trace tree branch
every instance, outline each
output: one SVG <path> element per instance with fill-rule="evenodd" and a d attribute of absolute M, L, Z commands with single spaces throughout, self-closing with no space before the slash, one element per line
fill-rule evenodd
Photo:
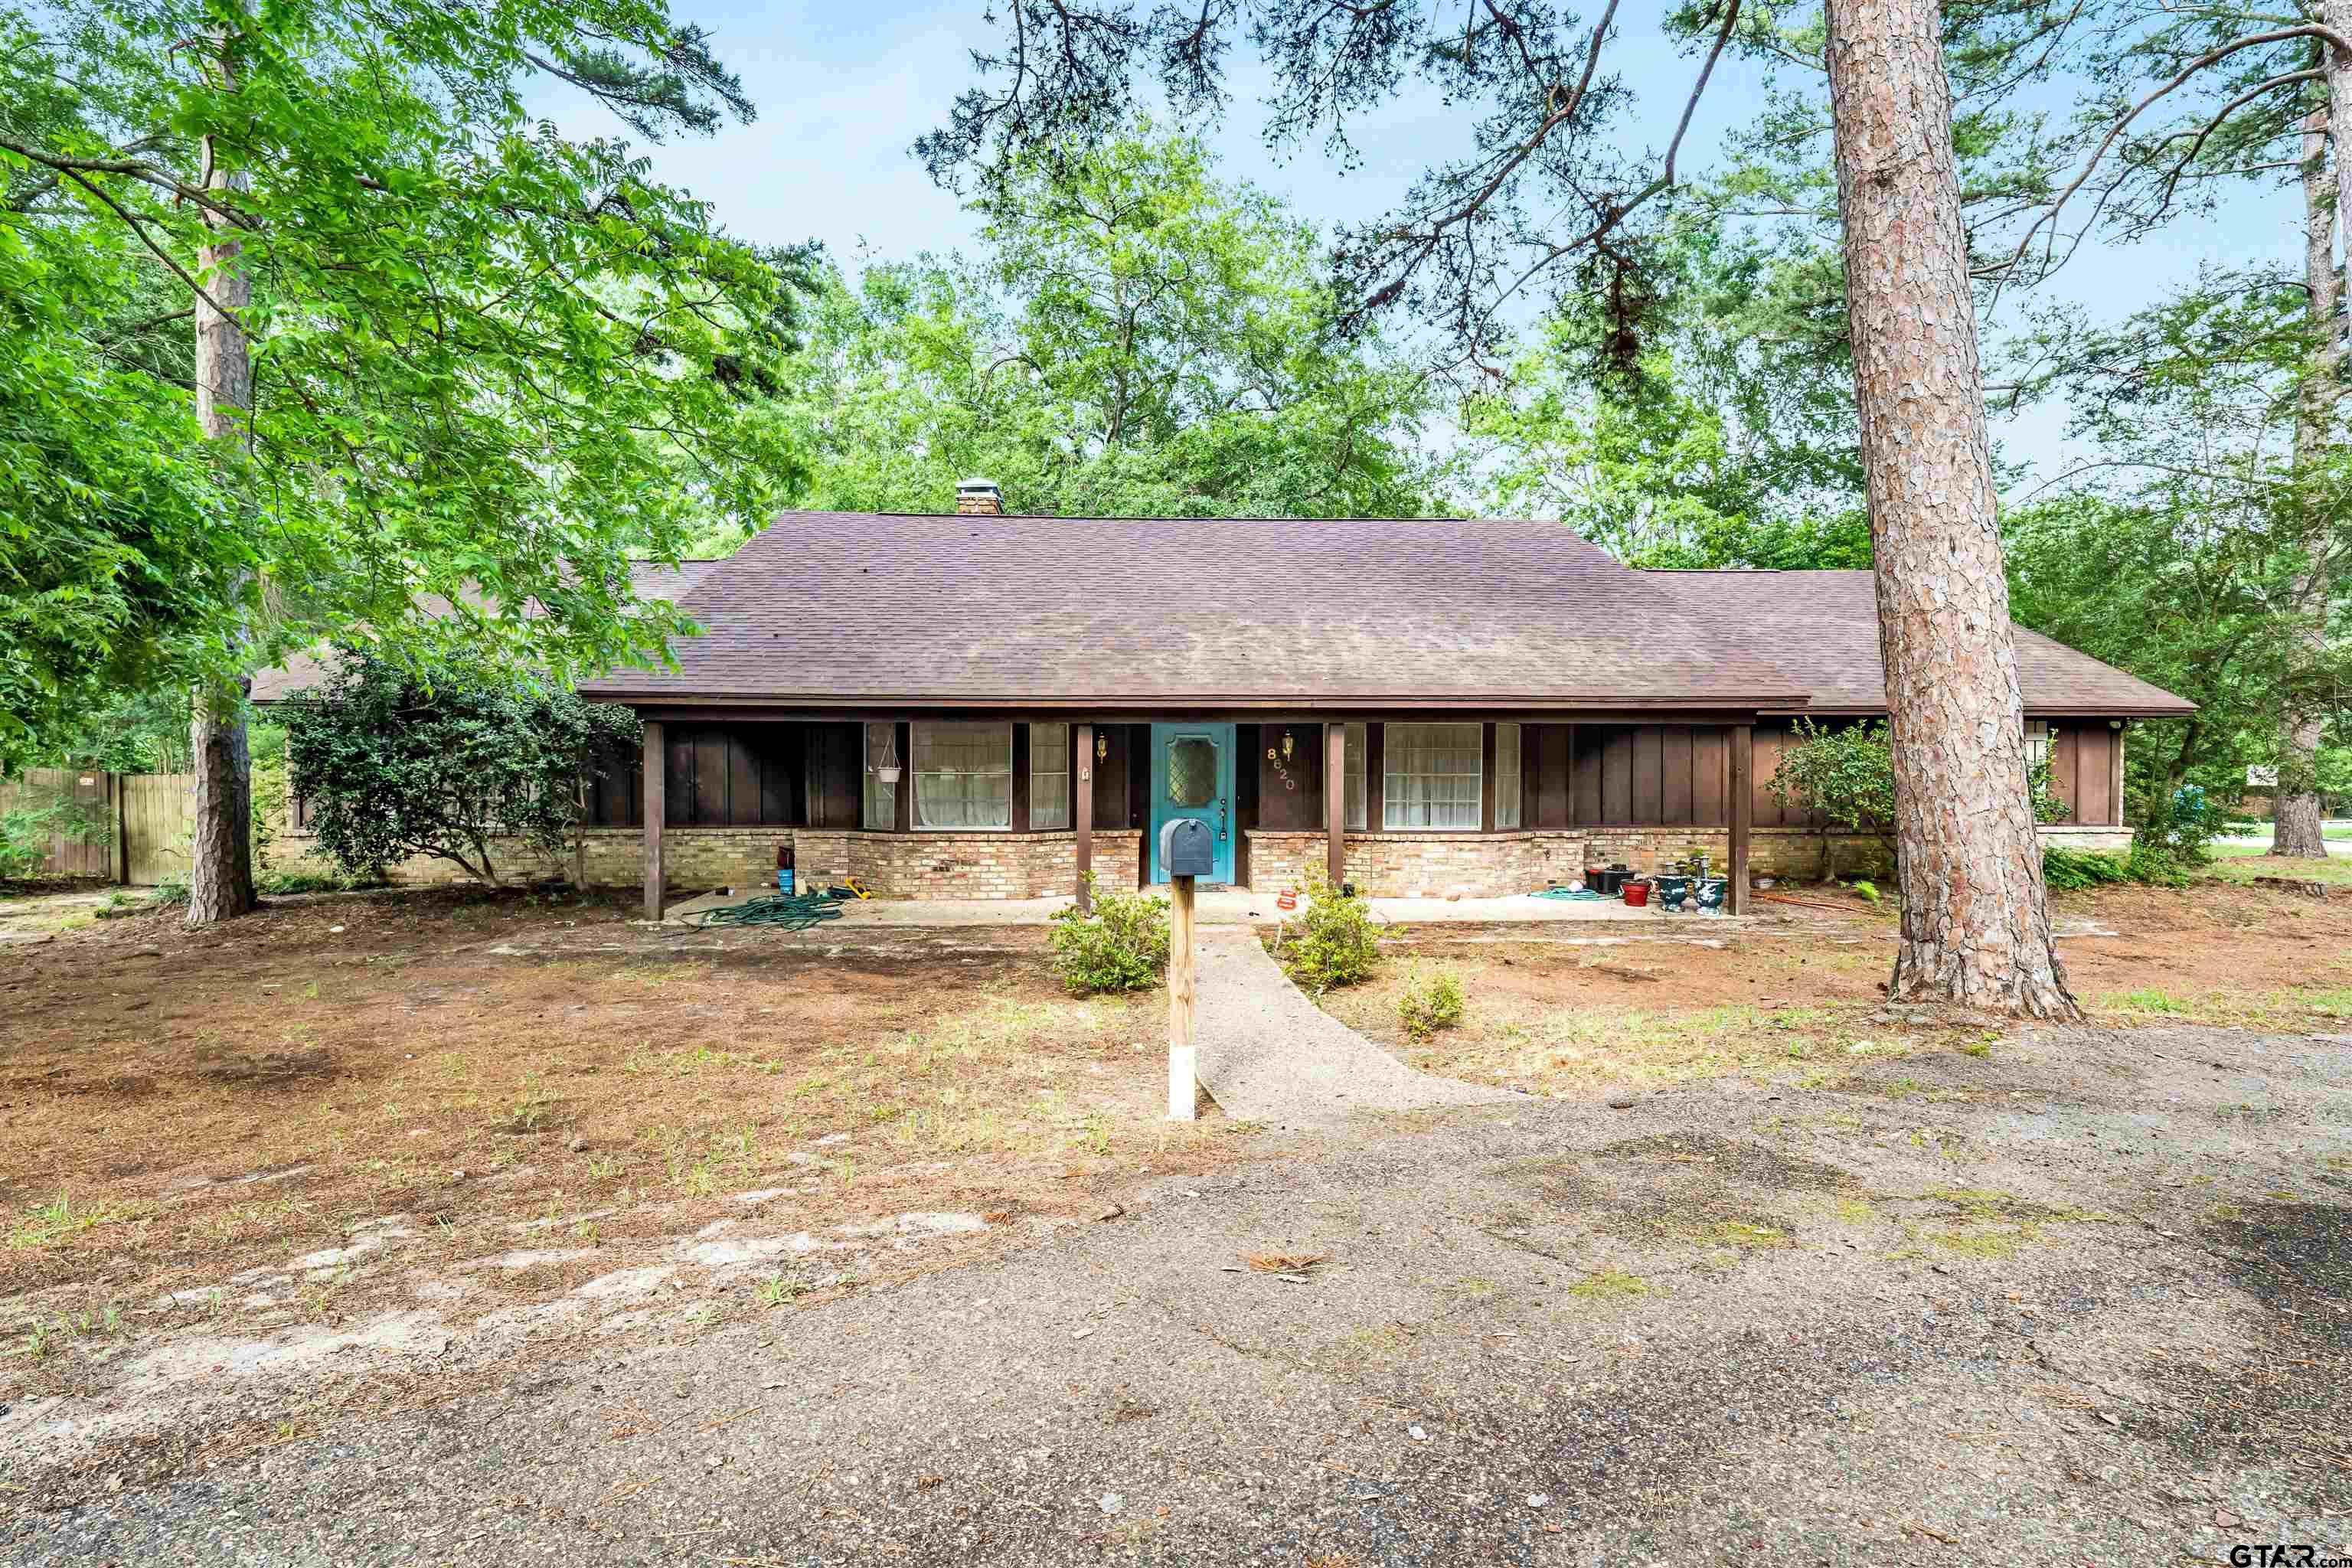
<path fill-rule="evenodd" d="M 79 172 L 68 169 L 61 171 L 65 178 L 86 190 L 123 221 L 141 243 L 173 273 L 202 300 L 226 320 L 235 322 L 239 320 L 237 315 L 220 305 L 193 276 L 146 234 L 146 220 L 124 208 L 101 188 Z"/>
<path fill-rule="evenodd" d="M 257 219 L 222 201 L 210 190 L 189 185 L 166 172 L 135 160 L 83 160 L 64 158 L 39 151 L 6 137 L 0 137 L 0 151 L 11 153 L 65 175 L 77 176 L 91 174 L 110 174 L 136 179 L 204 208 L 250 232 L 260 228 Z"/>
<path fill-rule="evenodd" d="M 2193 59 L 2168 81 L 2143 97 L 2111 126 L 2079 174 L 2054 198 L 2047 212 L 2026 229 L 2007 260 L 1984 275 L 2011 275 L 2029 252 L 2035 237 L 2045 225 L 2053 225 L 2067 202 L 2089 179 L 2105 155 L 2143 111 L 2189 81 L 2200 71 L 2247 48 L 2304 37 L 2315 38 L 2352 55 L 2352 41 L 2323 25 L 2304 23 L 2236 39 Z"/>

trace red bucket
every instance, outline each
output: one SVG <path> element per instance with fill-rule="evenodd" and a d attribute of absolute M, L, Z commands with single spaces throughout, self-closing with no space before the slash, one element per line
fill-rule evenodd
<path fill-rule="evenodd" d="M 1651 885 L 1643 881 L 1629 881 L 1624 884 L 1622 891 L 1622 900 L 1625 905 L 1632 907 L 1646 907 Z"/>

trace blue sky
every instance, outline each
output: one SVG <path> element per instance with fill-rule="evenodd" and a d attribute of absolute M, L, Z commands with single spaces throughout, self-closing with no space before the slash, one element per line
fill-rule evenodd
<path fill-rule="evenodd" d="M 968 50 L 994 43 L 981 0 L 944 5 L 906 3 L 726 5 L 709 0 L 673 0 L 677 16 L 710 29 L 717 55 L 740 75 L 761 112 L 757 123 L 649 149 L 657 175 L 712 201 L 725 226 L 744 237 L 774 244 L 819 237 L 840 262 L 853 266 L 863 246 L 888 258 L 964 244 L 975 226 L 952 195 L 935 187 L 907 150 L 915 136 L 942 122 L 953 97 L 972 80 Z M 1357 137 L 1362 166 L 1343 173 L 1314 145 L 1280 159 L 1262 145 L 1253 85 L 1258 79 L 1245 44 L 1235 48 L 1237 101 L 1212 138 L 1226 172 L 1286 197 L 1301 216 L 1321 226 L 1374 216 L 1391 205 L 1433 153 L 1461 144 L 1461 117 L 1418 90 L 1363 122 Z M 2161 241 L 2119 251 L 2085 248 L 2047 292 L 2110 317 L 2126 313 L 2193 277 L 2200 263 L 2283 264 L 2299 255 L 2298 212 L 2284 195 L 2246 194 L 2207 224 L 2179 226 Z M 1625 131 L 1629 140 L 1662 146 L 1681 108 L 1693 66 L 1644 24 L 1627 26 L 1609 58 L 1640 99 Z M 1754 67 L 1728 58 L 1719 66 L 1685 147 L 1685 169 L 1704 169 L 1725 131 L 1760 104 L 1761 79 Z M 2062 410 L 2042 409 L 1997 430 L 2010 452 L 2045 472 L 2068 458 Z M 547 107 L 571 131 L 608 134 L 618 129 L 590 105 L 556 100 Z"/>

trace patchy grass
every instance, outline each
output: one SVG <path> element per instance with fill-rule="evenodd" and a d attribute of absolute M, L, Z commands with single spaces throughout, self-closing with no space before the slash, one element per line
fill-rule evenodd
<path fill-rule="evenodd" d="M 752 931 L 719 942 L 632 931 L 625 907 L 436 891 L 272 909 L 198 936 L 166 914 L 106 921 L 102 934 L 0 952 L 0 1096 L 16 1108 L 0 1126 L 0 1297 L 89 1298 L 103 1270 L 110 1290 L 204 1292 L 238 1269 L 338 1246 L 372 1216 L 404 1215 L 438 1268 L 512 1247 L 517 1226 L 591 1251 L 666 1237 L 746 1210 L 730 1195 L 757 1189 L 772 1216 L 810 1228 L 914 1210 L 1055 1215 L 1098 1205 L 1095 1189 L 1146 1169 L 1174 1174 L 1256 1156 L 1217 1116 L 1186 1126 L 1164 1121 L 1164 1026 L 1149 998 L 1069 999 L 1045 963 L 1040 932 L 982 932 L 955 945 L 886 932 L 815 942 Z M 351 1279 L 310 1281 L 315 1315 L 352 1312 L 381 1284 L 364 1266 Z"/>
<path fill-rule="evenodd" d="M 1566 1294 L 1576 1300 L 1591 1302 L 1603 1302 L 1646 1296 L 1652 1293 L 1652 1286 L 1640 1277 L 1611 1268 L 1591 1272 L 1585 1279 L 1569 1287 Z"/>
<path fill-rule="evenodd" d="M 2214 859 L 2208 870 L 2217 879 L 2245 883 L 2259 876 L 2279 877 L 2299 881 L 2315 881 L 2334 887 L 2352 887 L 2352 858 L 2331 856 L 2326 859 L 2271 856 L 2263 846 L 2218 845 L 2210 847 Z"/>
<path fill-rule="evenodd" d="M 1878 952 L 1807 945 L 1795 952 L 1763 944 L 1740 952 L 1664 944 L 1591 952 L 1528 943 L 1445 953 L 1445 968 L 1458 976 L 1469 1004 L 1453 1028 L 1419 1036 L 1399 1019 L 1415 983 L 1412 966 L 1393 963 L 1369 984 L 1318 998 L 1327 1010 L 1425 1071 L 1551 1094 L 1589 1095 L 1620 1086 L 1671 1083 L 1741 1072 L 1767 1073 L 1811 1087 L 1828 1087 L 1845 1075 L 1826 1064 L 1856 1056 L 1897 1057 L 1942 1044 L 1946 1031 L 1873 1018 L 1885 1008 L 1872 987 L 1886 963 Z M 1706 995 L 1734 988 L 1769 1001 L 1718 1001 Z M 1693 969 L 1717 972 L 1699 988 L 1685 984 Z M 1423 931 L 1418 940 L 1441 950 L 1445 938 Z M 1813 993 L 1802 1000 L 1781 997 L 1791 990 Z"/>
<path fill-rule="evenodd" d="M 1769 931 L 1723 932 L 1717 947 L 1685 940 L 1567 942 L 1529 940 L 1524 928 L 1421 926 L 1383 940 L 1391 963 L 1369 984 L 1317 998 L 1328 1011 L 1424 1071 L 1538 1093 L 1576 1098 L 1737 1073 L 1812 1092 L 1853 1090 L 1934 1101 L 1966 1097 L 1967 1089 L 1935 1086 L 1942 1072 L 1885 1078 L 1884 1063 L 1947 1050 L 1981 1060 L 1996 1057 L 2001 1036 L 1979 1025 L 1909 1022 L 1914 1010 L 1882 1000 L 1894 950 L 1881 921 L 1807 923 Z M 2352 900 L 2315 900 L 2288 892 L 2207 879 L 2184 890 L 2119 885 L 2057 898 L 2058 912 L 2119 933 L 2065 939 L 2061 947 L 2074 989 L 2101 1023 L 2122 1026 L 2202 1022 L 2286 1030 L 2328 1027 L 2352 1016 Z M 1459 977 L 1467 1005 L 1455 1027 L 1416 1039 L 1398 1012 L 1418 966 L 1440 966 Z"/>
<path fill-rule="evenodd" d="M 68 1191 L 61 1190 L 55 1200 L 29 1205 L 11 1226 L 5 1243 L 11 1250 L 51 1247 L 101 1226 L 120 1223 L 133 1216 L 133 1207 L 120 1204 L 85 1201 L 77 1206 Z"/>
<path fill-rule="evenodd" d="M 2323 984 L 2263 991 L 2221 987 L 2178 993 L 2156 989 L 2105 994 L 2087 999 L 2086 1005 L 2103 1022 L 2123 1024 L 2137 1022 L 2198 1022 L 2237 1027 L 2300 1029 L 2305 1026 L 2352 1020 L 2352 985 Z"/>

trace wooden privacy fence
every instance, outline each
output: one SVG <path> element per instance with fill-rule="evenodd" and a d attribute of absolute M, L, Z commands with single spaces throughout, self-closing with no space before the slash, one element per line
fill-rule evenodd
<path fill-rule="evenodd" d="M 188 874 L 193 822 L 194 774 L 118 774 L 97 770 L 31 769 L 16 780 L 0 780 L 0 813 L 47 806 L 64 795 L 87 807 L 107 828 L 98 842 L 81 842 L 61 826 L 51 831 L 47 855 L 32 871 L 37 876 L 86 877 L 147 886 Z"/>
<path fill-rule="evenodd" d="M 189 873 L 195 778 L 193 773 L 122 775 L 121 828 L 124 855 L 123 880 L 134 885 L 151 886 L 171 878 L 184 878 Z"/>
<path fill-rule="evenodd" d="M 62 826 L 51 829 L 47 855 L 35 869 L 36 875 L 116 878 L 117 870 L 116 835 L 113 831 L 116 776 L 98 770 L 31 769 L 16 779 L 0 780 L 0 813 L 45 808 L 66 797 L 81 805 L 110 829 L 99 842 L 80 842 Z"/>

